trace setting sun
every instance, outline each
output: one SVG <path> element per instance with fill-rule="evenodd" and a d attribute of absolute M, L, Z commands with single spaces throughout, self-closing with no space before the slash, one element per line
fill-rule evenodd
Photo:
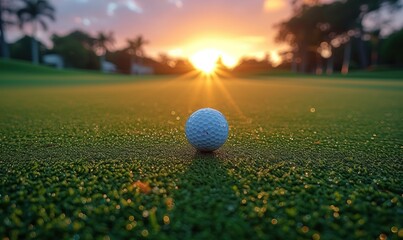
<path fill-rule="evenodd" d="M 214 72 L 218 66 L 217 67 L 217 62 L 221 57 L 222 64 L 226 67 L 231 68 L 235 67 L 238 62 L 238 59 L 225 53 L 225 52 L 219 50 L 215 48 L 208 48 L 202 50 L 196 51 L 193 55 L 192 53 L 189 59 L 194 66 L 194 67 L 203 72 L 207 74 L 210 74 Z"/>
<path fill-rule="evenodd" d="M 190 57 L 190 59 L 193 65 L 198 69 L 203 72 L 208 74 L 214 72 L 218 58 L 220 57 L 220 53 L 218 50 L 212 49 L 205 49 L 195 53 L 195 54 Z"/>

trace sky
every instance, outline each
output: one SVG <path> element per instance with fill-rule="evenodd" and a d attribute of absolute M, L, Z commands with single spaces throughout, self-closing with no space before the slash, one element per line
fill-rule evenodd
<path fill-rule="evenodd" d="M 165 53 L 174 57 L 189 57 L 204 49 L 208 49 L 220 54 L 227 65 L 235 65 L 237 60 L 244 56 L 250 56 L 264 58 L 266 54 L 275 57 L 277 52 L 287 46 L 276 43 L 274 39 L 277 31 L 274 25 L 291 17 L 291 9 L 287 0 L 49 0 L 56 8 L 56 22 L 50 23 L 48 32 L 40 31 L 38 36 L 50 46 L 49 36 L 51 33 L 64 34 L 75 29 L 81 29 L 95 35 L 99 31 L 107 32 L 112 31 L 116 39 L 114 49 L 124 47 L 127 39 L 142 35 L 150 42 L 145 47 L 145 53 L 155 58 L 160 53 Z M 20 33 L 16 30 L 11 32 L 10 38 L 17 38 Z"/>
<path fill-rule="evenodd" d="M 273 41 L 277 30 L 272 26 L 289 16 L 291 11 L 285 0 L 151 0 L 50 0 L 56 9 L 56 22 L 50 23 L 48 32 L 41 31 L 38 36 L 49 45 L 49 33 L 64 34 L 74 29 L 81 29 L 95 35 L 98 31 L 113 31 L 116 39 L 115 48 L 124 47 L 127 39 L 142 35 L 150 42 L 145 47 L 145 52 L 151 56 L 157 56 L 160 52 L 176 57 L 189 57 L 203 49 L 212 49 L 221 52 L 228 65 L 234 65 L 236 60 L 244 56 L 255 56 L 262 58 L 267 54 L 273 54 L 280 46 Z M 20 34 L 16 30 L 10 38 L 15 38 Z"/>

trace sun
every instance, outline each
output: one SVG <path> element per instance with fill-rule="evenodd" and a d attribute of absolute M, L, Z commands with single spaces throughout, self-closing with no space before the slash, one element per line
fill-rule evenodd
<path fill-rule="evenodd" d="M 206 74 L 213 74 L 216 69 L 216 67 L 217 61 L 221 54 L 219 50 L 213 49 L 204 49 L 197 52 L 190 57 L 190 60 L 194 67 Z"/>

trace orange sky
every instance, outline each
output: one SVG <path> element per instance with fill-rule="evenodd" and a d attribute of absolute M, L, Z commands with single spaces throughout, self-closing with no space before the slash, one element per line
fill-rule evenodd
<path fill-rule="evenodd" d="M 179 19 L 184 18 L 184 22 L 176 21 L 171 25 L 166 24 L 159 27 L 162 31 L 155 34 L 156 38 L 151 38 L 151 44 L 147 47 L 148 52 L 155 55 L 159 52 L 165 52 L 172 56 L 191 56 L 199 51 L 203 49 L 212 49 L 220 52 L 226 65 L 234 66 L 241 57 L 249 56 L 253 57 L 264 58 L 266 54 L 270 55 L 276 52 L 279 48 L 283 47 L 273 41 L 277 30 L 272 26 L 288 15 L 289 11 L 288 6 L 282 1 L 252 1 L 246 9 L 242 6 L 229 6 L 217 4 L 212 6 L 205 6 L 204 8 L 184 13 L 179 13 L 176 17 Z M 167 22 L 173 16 L 164 16 Z M 179 11 L 186 11 L 184 8 Z"/>

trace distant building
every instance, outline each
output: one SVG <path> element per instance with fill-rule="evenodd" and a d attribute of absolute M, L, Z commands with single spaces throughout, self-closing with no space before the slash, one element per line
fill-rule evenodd
<path fill-rule="evenodd" d="M 64 62 L 63 57 L 57 54 L 48 54 L 43 56 L 43 61 L 45 65 L 48 65 L 54 67 L 58 69 L 63 69 L 64 67 Z"/>
<path fill-rule="evenodd" d="M 131 74 L 140 75 L 149 75 L 154 73 L 154 69 L 151 67 L 143 65 L 137 63 L 133 63 L 131 67 Z"/>
<path fill-rule="evenodd" d="M 102 72 L 107 73 L 112 73 L 116 72 L 117 69 L 115 64 L 112 63 L 104 60 L 102 61 L 101 62 L 101 66 Z"/>

